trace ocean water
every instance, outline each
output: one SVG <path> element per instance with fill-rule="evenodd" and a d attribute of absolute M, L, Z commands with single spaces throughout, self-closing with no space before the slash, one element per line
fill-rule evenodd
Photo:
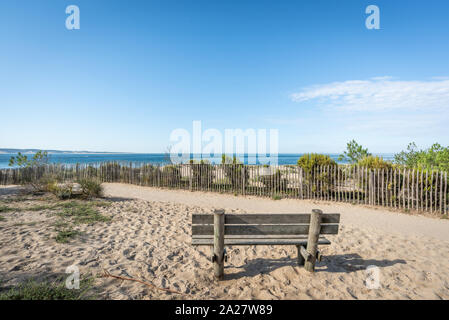
<path fill-rule="evenodd" d="M 163 154 L 150 153 L 146 154 L 135 154 L 118 153 L 114 154 L 49 154 L 49 159 L 51 163 L 70 164 L 98 163 L 112 161 L 142 163 L 163 164 L 168 163 L 167 155 Z M 278 165 L 296 164 L 298 159 L 304 154 L 278 154 Z M 17 154 L 0 154 L 0 169 L 9 167 L 9 159 Z M 216 157 L 206 156 L 192 155 L 192 159 L 204 159 L 217 164 L 221 163 L 221 155 Z M 252 155 L 243 155 L 238 157 L 241 162 L 254 164 L 254 159 L 256 164 L 261 164 L 256 157 Z M 393 154 L 375 154 L 383 157 L 386 160 L 393 160 Z M 338 161 L 339 154 L 327 154 L 338 163 L 346 163 L 343 161 Z M 26 154 L 30 157 L 33 154 Z"/>

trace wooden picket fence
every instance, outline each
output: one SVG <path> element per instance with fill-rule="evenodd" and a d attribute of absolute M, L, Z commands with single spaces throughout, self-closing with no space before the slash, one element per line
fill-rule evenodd
<path fill-rule="evenodd" d="M 53 175 L 61 181 L 74 181 L 84 178 L 94 178 L 104 182 L 118 182 L 146 186 L 197 191 L 207 191 L 278 198 L 312 199 L 381 206 L 401 209 L 407 211 L 417 211 L 443 214 L 447 215 L 449 211 L 448 177 L 446 172 L 411 169 L 370 169 L 362 167 L 346 165 L 330 166 L 318 166 L 309 171 L 293 165 L 273 166 L 230 164 L 202 164 L 156 165 L 145 163 L 131 163 L 107 162 L 106 163 L 69 165 L 53 164 L 41 167 L 0 170 L 0 185 L 21 184 L 48 175 Z"/>

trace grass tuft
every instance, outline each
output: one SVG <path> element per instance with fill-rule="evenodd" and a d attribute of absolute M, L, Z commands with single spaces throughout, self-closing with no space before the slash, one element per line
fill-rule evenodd
<path fill-rule="evenodd" d="M 18 211 L 14 208 L 12 208 L 5 205 L 0 205 L 0 213 L 5 213 L 14 211 Z"/>
<path fill-rule="evenodd" d="M 273 200 L 281 200 L 282 198 L 282 196 L 278 194 L 274 194 L 272 197 Z"/>
<path fill-rule="evenodd" d="M 29 211 L 36 211 L 51 210 L 55 208 L 55 206 L 45 205 L 37 205 L 35 206 L 29 207 L 24 210 Z"/>
<path fill-rule="evenodd" d="M 78 231 L 71 229 L 66 229 L 62 230 L 59 230 L 55 238 L 56 242 L 61 243 L 66 243 L 70 242 L 70 240 L 77 236 L 79 233 Z"/>
<path fill-rule="evenodd" d="M 54 224 L 57 234 L 55 238 L 56 242 L 61 243 L 69 243 L 71 239 L 72 239 L 77 236 L 80 232 L 73 230 L 69 222 L 63 221 L 65 220 L 60 220 Z"/>
<path fill-rule="evenodd" d="M 100 213 L 95 207 L 95 203 L 84 203 L 73 201 L 62 204 L 62 211 L 57 214 L 63 218 L 71 218 L 75 224 L 89 224 L 97 222 L 105 222 L 110 221 L 110 218 L 102 215 Z"/>
<path fill-rule="evenodd" d="M 66 289 L 64 280 L 62 278 L 57 282 L 37 282 L 33 280 L 29 280 L 19 285 L 4 292 L 0 292 L 0 300 L 78 300 L 91 299 L 94 298 L 86 293 L 92 288 L 93 281 L 92 278 L 80 280 L 80 289 Z"/>
<path fill-rule="evenodd" d="M 55 202 L 48 204 L 40 204 L 32 206 L 26 207 L 15 207 L 9 206 L 3 203 L 10 203 L 13 201 L 0 201 L 0 213 L 12 212 L 29 211 L 37 211 L 52 210 L 56 210 L 62 208 L 74 208 L 83 205 L 91 207 L 101 207 L 105 208 L 111 206 L 111 203 L 107 201 L 91 200 L 72 200 L 70 201 L 63 201 Z"/>

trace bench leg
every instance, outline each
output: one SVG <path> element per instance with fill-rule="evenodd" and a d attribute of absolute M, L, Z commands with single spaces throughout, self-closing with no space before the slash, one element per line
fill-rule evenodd
<path fill-rule="evenodd" d="M 310 272 L 314 272 L 317 254 L 318 246 L 318 241 L 320 233 L 321 227 L 321 222 L 322 210 L 313 209 L 312 212 L 310 222 L 308 239 L 307 246 L 307 251 L 312 257 L 307 261 L 306 261 L 304 266 L 306 270 Z"/>
<path fill-rule="evenodd" d="M 225 217 L 224 210 L 215 210 L 214 215 L 214 271 L 215 277 L 219 280 L 223 280 L 224 276 L 224 259 L 225 255 L 224 244 L 224 225 Z"/>
<path fill-rule="evenodd" d="M 323 257 L 320 251 L 318 250 L 317 249 L 316 260 L 320 262 L 321 262 Z"/>
<path fill-rule="evenodd" d="M 301 247 L 300 245 L 296 245 L 297 249 L 298 263 L 299 266 L 303 266 L 305 262 L 305 260 L 301 253 Z"/>

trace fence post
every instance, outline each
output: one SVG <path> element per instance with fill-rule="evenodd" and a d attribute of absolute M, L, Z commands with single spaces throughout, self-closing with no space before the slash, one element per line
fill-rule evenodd
<path fill-rule="evenodd" d="M 445 184 L 444 191 L 444 202 L 443 213 L 447 215 L 449 212 L 449 204 L 447 204 L 447 180 L 448 182 L 447 176 L 447 172 L 445 172 L 445 176 L 444 181 L 445 181 L 444 186 Z"/>
<path fill-rule="evenodd" d="M 189 191 L 192 191 L 192 183 L 193 173 L 192 164 L 190 164 L 189 167 Z"/>
<path fill-rule="evenodd" d="M 318 242 L 321 228 L 321 221 L 322 211 L 317 209 L 313 209 L 311 214 L 307 246 L 307 251 L 310 255 L 309 259 L 305 262 L 304 267 L 308 272 L 314 272 L 318 246 Z"/>
<path fill-rule="evenodd" d="M 224 209 L 214 210 L 214 256 L 213 254 L 214 270 L 215 276 L 218 280 L 222 280 L 224 276 L 224 233 L 225 213 Z"/>
<path fill-rule="evenodd" d="M 245 188 L 246 180 L 245 182 L 246 169 L 244 164 L 243 163 L 241 171 L 242 179 L 242 193 L 244 196 L 246 192 Z"/>

